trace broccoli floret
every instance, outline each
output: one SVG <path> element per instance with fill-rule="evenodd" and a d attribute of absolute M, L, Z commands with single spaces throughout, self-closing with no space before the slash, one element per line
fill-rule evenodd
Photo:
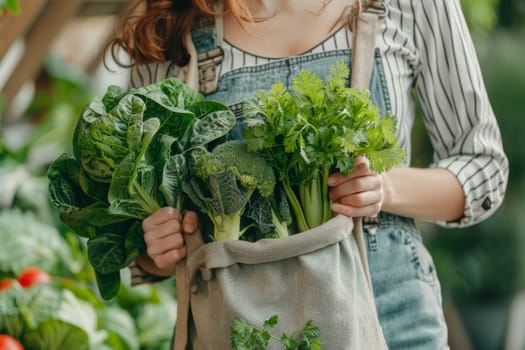
<path fill-rule="evenodd" d="M 275 175 L 272 168 L 266 160 L 257 154 L 248 152 L 246 145 L 241 141 L 228 141 L 217 146 L 211 151 L 199 155 L 194 162 L 193 171 L 195 177 L 190 180 L 190 185 L 185 187 L 189 196 L 210 218 L 214 225 L 214 240 L 239 239 L 248 227 L 241 228 L 241 217 L 247 204 L 251 197 L 256 191 L 263 197 L 267 197 L 273 194 L 276 183 Z"/>

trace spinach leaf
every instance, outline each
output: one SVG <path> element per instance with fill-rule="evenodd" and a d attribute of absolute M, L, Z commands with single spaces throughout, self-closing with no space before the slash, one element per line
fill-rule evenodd
<path fill-rule="evenodd" d="M 156 84 L 130 89 L 110 86 L 102 98 L 94 98 L 84 110 L 78 120 L 73 137 L 73 156 L 63 155 L 54 161 L 49 168 L 48 175 L 51 201 L 58 211 L 61 220 L 79 235 L 88 238 L 88 257 L 95 270 L 97 281 L 102 297 L 106 299 L 112 298 L 119 291 L 120 279 L 119 270 L 125 268 L 133 259 L 146 251 L 141 224 L 142 220 L 163 206 L 168 205 L 181 209 L 186 196 L 181 187 L 188 177 L 187 164 L 189 151 L 215 141 L 226 135 L 235 123 L 235 117 L 228 107 L 218 102 L 205 100 L 201 94 L 188 88 L 184 83 L 174 78 L 169 78 Z"/>

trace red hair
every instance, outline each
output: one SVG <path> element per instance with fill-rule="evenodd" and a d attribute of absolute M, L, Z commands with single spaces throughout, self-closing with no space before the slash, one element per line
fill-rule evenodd
<path fill-rule="evenodd" d="M 116 37 L 109 42 L 106 48 L 111 54 L 116 63 L 124 67 L 144 63 L 171 61 L 180 66 L 186 65 L 190 59 L 184 43 L 184 37 L 190 30 L 192 26 L 213 16 L 230 13 L 239 20 L 250 20 L 251 18 L 245 1 L 227 0 L 222 0 L 224 7 L 223 13 L 217 13 L 214 8 L 214 2 L 209 0 L 138 0 L 124 18 Z M 131 64 L 127 65 L 120 60 L 117 52 L 119 48 L 125 49 L 131 60 Z"/>
<path fill-rule="evenodd" d="M 215 16 L 221 16 L 227 14 L 231 15 L 240 22 L 254 20 L 250 13 L 246 0 L 138 0 L 124 18 L 116 37 L 109 42 L 106 48 L 111 54 L 116 63 L 124 67 L 145 63 L 171 61 L 180 66 L 186 65 L 189 60 L 189 55 L 186 49 L 184 41 L 185 35 L 190 32 L 191 27 Z M 129 65 L 122 62 L 118 57 L 118 48 L 124 49 L 132 60 Z M 224 9 L 220 13 L 215 10 L 215 3 L 222 3 Z M 351 12 L 359 11 L 359 6 L 353 6 Z M 361 0 L 355 0 L 358 4 Z"/>

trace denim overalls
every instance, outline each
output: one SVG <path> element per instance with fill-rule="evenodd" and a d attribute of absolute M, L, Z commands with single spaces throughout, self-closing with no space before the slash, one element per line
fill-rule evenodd
<path fill-rule="evenodd" d="M 368 242 L 368 251 L 369 265 L 379 318 L 390 350 L 409 350 L 413 349 L 436 350 L 447 349 L 447 331 L 443 313 L 440 285 L 437 278 L 432 258 L 422 243 L 420 234 L 413 220 L 381 212 L 377 222 L 364 223 L 365 236 Z M 252 96 L 254 91 L 269 88 L 279 79 L 289 88 L 293 78 L 300 70 L 308 70 L 316 73 L 324 80 L 329 73 L 329 67 L 342 59 L 350 65 L 350 49 L 340 49 L 333 51 L 300 55 L 287 58 L 273 60 L 269 63 L 255 66 L 238 68 L 228 72 L 219 77 L 217 91 L 207 94 L 207 98 L 221 101 L 229 106 L 242 122 L 242 107 L 240 102 Z M 390 103 L 385 81 L 380 53 L 376 50 L 375 63 L 369 88 L 373 102 L 377 105 L 383 115 L 390 111 Z M 201 54 L 217 48 L 215 34 L 212 26 L 193 31 L 192 36 L 197 52 Z"/>

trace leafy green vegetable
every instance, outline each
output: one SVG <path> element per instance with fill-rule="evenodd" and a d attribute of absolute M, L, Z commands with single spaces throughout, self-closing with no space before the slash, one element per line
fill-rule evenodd
<path fill-rule="evenodd" d="M 283 334 L 279 337 L 271 334 L 270 331 L 278 324 L 278 316 L 274 315 L 263 322 L 262 328 L 258 328 L 249 324 L 242 318 L 236 317 L 232 320 L 231 327 L 231 340 L 233 348 L 237 350 L 262 350 L 266 349 L 270 342 L 273 341 L 280 343 L 283 350 L 321 350 L 320 330 L 311 320 L 306 323 L 303 329 L 291 335 Z"/>
<path fill-rule="evenodd" d="M 33 213 L 25 213 L 17 209 L 2 209 L 0 212 L 0 243 L 0 272 L 7 273 L 15 276 L 28 266 L 38 266 L 47 271 L 55 271 L 63 275 L 68 276 L 79 271 L 81 267 L 81 263 L 74 258 L 70 247 L 58 230 L 50 224 L 41 222 Z"/>
<path fill-rule="evenodd" d="M 381 119 L 377 107 L 372 104 L 369 91 L 346 87 L 349 72 L 344 62 L 340 61 L 336 66 L 331 67 L 331 73 L 325 82 L 312 72 L 302 71 L 293 79 L 292 90 L 287 90 L 282 82 L 277 82 L 267 91 L 258 91 L 253 98 L 245 101 L 245 129 L 243 134 L 247 141 L 249 151 L 261 153 L 278 173 L 278 179 L 281 183 L 291 205 L 299 230 L 304 231 L 326 222 L 331 216 L 331 205 L 328 195 L 327 177 L 335 171 L 346 175 L 352 171 L 355 157 L 362 155 L 369 159 L 371 169 L 378 172 L 385 171 L 405 160 L 405 154 L 397 143 L 395 132 L 396 118 L 390 114 Z"/>
<path fill-rule="evenodd" d="M 78 298 L 69 290 L 60 288 L 57 284 L 49 283 L 36 285 L 26 289 L 14 287 L 0 294 L 0 333 L 10 334 L 21 340 L 28 349 L 44 349 L 57 350 L 66 348 L 77 349 L 88 349 L 93 348 L 101 344 L 106 336 L 105 332 L 97 329 L 97 315 L 90 304 Z"/>
<path fill-rule="evenodd" d="M 79 235 L 88 239 L 88 258 L 93 267 L 102 297 L 108 300 L 119 291 L 120 271 L 145 250 L 141 221 L 166 204 L 182 210 L 186 204 L 199 207 L 214 225 L 214 239 L 242 239 L 256 240 L 262 237 L 285 237 L 296 230 L 303 231 L 327 221 L 331 216 L 327 182 L 329 174 L 336 171 L 347 174 L 353 169 L 353 158 L 362 154 L 369 159 L 372 170 L 383 171 L 403 161 L 404 154 L 396 143 L 395 129 L 396 119 L 390 115 L 380 118 L 378 109 L 371 103 L 369 92 L 345 87 L 348 68 L 342 62 L 333 69 L 326 83 L 314 74 L 304 71 L 293 79 L 293 91 L 287 91 L 280 81 L 268 91 L 261 91 L 245 103 L 245 141 L 227 140 L 237 120 L 228 107 L 216 101 L 208 101 L 175 78 L 169 78 L 159 83 L 128 90 L 112 85 L 101 98 L 94 98 L 79 117 L 73 138 L 73 156 L 63 155 L 50 165 L 48 172 L 51 202 L 59 211 L 60 219 Z"/>
<path fill-rule="evenodd" d="M 14 14 L 19 14 L 21 9 L 20 6 L 19 0 L 1 0 L 0 3 L 0 15 L 2 15 L 5 8 L 9 11 Z"/>
<path fill-rule="evenodd" d="M 175 78 L 169 78 L 159 83 L 139 88 L 126 90 L 116 86 L 110 86 L 102 98 L 94 98 L 85 109 L 78 120 L 73 138 L 73 156 L 63 154 L 51 164 L 47 174 L 50 181 L 50 196 L 52 204 L 58 209 L 60 219 L 80 236 L 88 238 L 88 258 L 95 271 L 96 279 L 103 299 L 110 299 L 118 293 L 120 282 L 120 270 L 126 267 L 136 257 L 145 251 L 141 221 L 166 204 L 181 210 L 186 199 L 182 186 L 187 176 L 185 153 L 189 149 L 200 147 L 225 135 L 235 124 L 233 113 L 222 103 L 205 101 L 202 95 L 192 90 Z"/>
<path fill-rule="evenodd" d="M 194 162 L 190 167 L 192 174 L 188 184 L 183 187 L 192 201 L 206 213 L 214 224 L 214 240 L 239 239 L 247 229 L 241 226 L 241 218 L 249 201 L 255 192 L 264 197 L 268 197 L 273 194 L 275 187 L 275 176 L 273 170 L 265 159 L 254 153 L 248 152 L 246 144 L 241 141 L 227 141 L 218 145 L 210 151 L 199 149 L 194 155 Z"/>

